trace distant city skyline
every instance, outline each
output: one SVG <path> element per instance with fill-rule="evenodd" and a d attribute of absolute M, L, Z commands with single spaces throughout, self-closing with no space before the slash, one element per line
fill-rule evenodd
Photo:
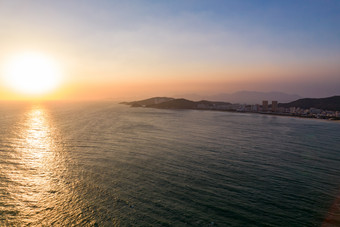
<path fill-rule="evenodd" d="M 276 91 L 308 97 L 326 97 L 340 94 L 340 1 L 332 0 L 325 1 L 315 0 L 281 1 L 231 1 L 227 0 L 207 1 L 178 0 L 172 1 L 111 1 L 107 0 L 91 1 L 32 1 L 15 0 L 0 2 L 0 50 L 0 100 L 36 97 L 44 99 L 118 99 L 158 96 L 170 96 L 184 94 L 213 95 L 221 93 L 231 93 L 244 90 L 267 92 Z M 55 61 L 62 72 L 61 82 L 56 89 L 42 96 L 22 94 L 15 91 L 6 85 L 6 63 L 11 56 L 27 51 L 42 53 Z"/>

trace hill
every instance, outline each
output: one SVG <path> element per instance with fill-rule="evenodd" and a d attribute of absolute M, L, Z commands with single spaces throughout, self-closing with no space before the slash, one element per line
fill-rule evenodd
<path fill-rule="evenodd" d="M 149 99 L 131 102 L 124 102 L 120 104 L 125 104 L 129 105 L 133 107 L 148 107 L 152 108 L 169 109 L 216 109 L 225 110 L 230 109 L 232 104 L 227 102 L 216 102 L 208 101 L 204 100 L 195 102 L 196 101 L 192 101 L 185 99 L 178 99 L 159 97 L 154 97 L 156 98 L 151 98 Z"/>
<path fill-rule="evenodd" d="M 131 105 L 133 107 L 138 107 L 147 106 L 156 105 L 161 103 L 166 102 L 173 100 L 173 98 L 165 97 L 155 97 L 147 99 L 143 100 L 130 102 L 122 102 L 121 104 Z"/>
<path fill-rule="evenodd" d="M 303 98 L 298 95 L 291 94 L 287 94 L 282 92 L 268 92 L 246 91 L 238 91 L 238 92 L 227 94 L 229 93 L 224 93 L 213 95 L 206 96 L 202 96 L 194 94 L 187 94 L 179 96 L 179 97 L 183 97 L 192 100 L 200 100 L 205 99 L 210 100 L 228 102 L 245 104 L 243 103 L 252 104 L 258 104 L 262 103 L 263 100 L 267 100 L 270 101 L 275 100 L 279 102 L 280 103 L 286 103 L 294 101 Z"/>
<path fill-rule="evenodd" d="M 234 103 L 238 103 L 257 104 L 262 103 L 263 100 L 267 100 L 270 101 L 275 100 L 281 103 L 284 103 L 293 101 L 301 98 L 300 96 L 296 95 L 287 94 L 282 92 L 266 92 L 246 91 L 241 91 L 230 94 L 221 94 L 209 97 L 209 99 L 214 100 L 228 101 Z"/>
<path fill-rule="evenodd" d="M 220 102 L 201 100 L 203 101 L 193 101 L 181 98 L 177 99 L 166 97 L 156 97 L 152 98 L 138 101 L 126 102 L 120 103 L 129 105 L 133 107 L 145 107 L 165 109 L 194 109 L 227 110 L 234 110 L 238 108 L 234 105 L 228 102 Z M 313 108 L 332 111 L 340 111 L 340 96 L 332 96 L 334 97 L 320 98 L 309 98 L 299 99 L 295 101 L 287 103 L 280 103 L 279 107 L 289 108 L 290 107 L 298 107 L 304 109 L 308 109 Z"/>
<path fill-rule="evenodd" d="M 340 96 L 331 96 L 333 97 L 321 98 L 309 98 L 299 99 L 295 101 L 289 103 L 285 103 L 279 104 L 279 107 L 283 107 L 287 108 L 292 107 L 299 107 L 305 109 L 314 108 L 326 110 L 335 111 L 339 111 L 340 109 Z"/>
<path fill-rule="evenodd" d="M 184 99 L 174 99 L 169 101 L 160 103 L 158 104 L 154 104 L 146 107 L 158 108 L 167 109 L 193 109 L 197 108 L 197 106 L 196 102 Z"/>

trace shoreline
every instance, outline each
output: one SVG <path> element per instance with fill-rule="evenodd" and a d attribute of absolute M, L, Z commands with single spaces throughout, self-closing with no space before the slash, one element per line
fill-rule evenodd
<path fill-rule="evenodd" d="M 340 122 L 340 118 L 319 118 L 307 116 L 303 116 L 287 114 L 282 113 L 264 112 L 251 112 L 247 111 L 227 110 L 212 109 L 196 108 L 166 108 L 141 106 L 132 106 L 128 104 L 124 103 L 119 103 L 122 104 L 128 105 L 132 108 L 148 108 L 166 110 L 189 110 L 206 111 L 210 111 L 227 112 L 236 113 L 255 114 L 263 115 L 278 116 L 287 117 L 304 119 L 319 120 L 323 121 L 336 122 Z"/>
<path fill-rule="evenodd" d="M 315 119 L 333 121 L 339 121 L 340 119 L 339 111 L 340 107 L 340 95 L 327 98 L 319 99 L 312 99 L 313 101 L 311 104 L 310 99 L 301 99 L 287 104 L 283 103 L 278 105 L 278 101 L 273 101 L 272 105 L 268 105 L 268 101 L 263 101 L 263 105 L 257 104 L 252 105 L 235 103 L 220 101 L 211 101 L 205 100 L 197 101 L 193 101 L 182 98 L 158 97 L 154 97 L 142 100 L 129 102 L 120 102 L 120 104 L 124 104 L 133 107 L 154 108 L 158 109 L 197 110 L 202 110 L 232 112 L 254 114 L 252 113 L 276 116 L 282 116 L 298 118 Z M 323 101 L 323 105 L 320 105 L 319 101 Z M 319 108 L 323 106 L 326 108 Z"/>

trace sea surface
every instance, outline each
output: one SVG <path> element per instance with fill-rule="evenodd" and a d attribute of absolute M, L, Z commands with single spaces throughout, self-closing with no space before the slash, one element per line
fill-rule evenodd
<path fill-rule="evenodd" d="M 328 218 L 335 214 L 340 194 L 340 122 L 254 114 L 189 110 L 167 110 L 131 107 L 111 102 L 65 103 L 36 103 L 0 102 L 0 226 L 53 225 L 74 226 L 319 226 L 331 223 Z"/>

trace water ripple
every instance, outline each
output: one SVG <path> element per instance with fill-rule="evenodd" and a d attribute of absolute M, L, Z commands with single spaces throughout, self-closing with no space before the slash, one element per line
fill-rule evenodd
<path fill-rule="evenodd" d="M 11 226 L 31 225 L 128 226 L 181 226 L 185 225 L 202 226 L 216 225 L 221 226 L 318 226 L 324 222 L 333 223 L 331 216 L 337 211 L 332 208 L 340 187 L 340 160 L 338 156 L 340 146 L 336 141 L 340 125 L 335 123 L 280 117 L 222 112 L 161 110 L 142 108 L 130 108 L 108 103 L 49 103 L 38 105 L 15 104 L 0 108 L 0 114 L 5 117 L 0 119 L 0 225 Z"/>

